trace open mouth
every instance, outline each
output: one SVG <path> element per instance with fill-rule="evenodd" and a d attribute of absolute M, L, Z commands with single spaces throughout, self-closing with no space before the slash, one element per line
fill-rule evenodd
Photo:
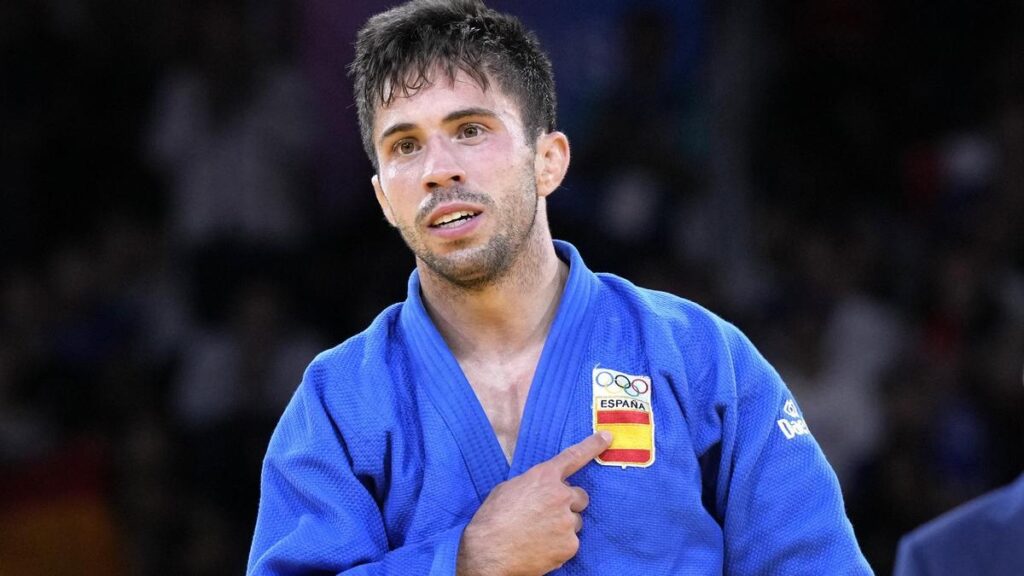
<path fill-rule="evenodd" d="M 442 215 L 429 225 L 432 228 L 451 228 L 456 227 L 467 221 L 468 221 L 477 216 L 479 212 L 461 210 Z"/>

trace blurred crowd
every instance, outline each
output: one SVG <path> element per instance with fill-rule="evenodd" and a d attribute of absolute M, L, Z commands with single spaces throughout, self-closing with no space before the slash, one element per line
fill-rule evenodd
<path fill-rule="evenodd" d="M 370 187 L 371 166 L 361 151 L 346 71 L 357 27 L 389 3 L 379 0 L 218 0 L 156 1 L 15 0 L 0 7 L 0 574 L 225 574 L 242 572 L 255 519 L 261 459 L 274 424 L 313 355 L 364 328 L 385 305 L 402 299 L 413 260 L 378 211 Z M 574 144 L 571 176 L 550 202 L 554 236 L 576 243 L 591 267 L 699 301 L 745 330 L 791 386 L 813 433 L 838 473 L 860 543 L 878 574 L 890 572 L 899 536 L 960 502 L 1014 479 L 1024 466 L 1024 177 L 1024 6 L 1011 0 L 716 2 L 658 0 L 565 2 L 494 0 L 489 5 L 519 14 L 551 53 L 559 86 L 560 122 Z"/>

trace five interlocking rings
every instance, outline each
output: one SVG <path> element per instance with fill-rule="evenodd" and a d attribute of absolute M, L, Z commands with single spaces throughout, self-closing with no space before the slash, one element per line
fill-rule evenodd
<path fill-rule="evenodd" d="M 608 387 L 613 383 L 620 388 L 628 395 L 632 397 L 636 397 L 647 393 L 649 389 L 649 384 L 643 379 L 639 378 L 635 378 L 631 380 L 627 375 L 621 374 L 614 375 L 610 372 L 606 371 L 596 373 L 595 380 L 599 386 Z"/>

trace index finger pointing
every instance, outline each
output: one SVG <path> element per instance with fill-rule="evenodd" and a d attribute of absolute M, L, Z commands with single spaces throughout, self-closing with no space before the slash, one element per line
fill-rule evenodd
<path fill-rule="evenodd" d="M 593 459 L 602 453 L 611 445 L 612 439 L 611 433 L 607 431 L 600 431 L 567 448 L 548 461 L 553 466 L 558 470 L 563 480 L 575 473 Z"/>

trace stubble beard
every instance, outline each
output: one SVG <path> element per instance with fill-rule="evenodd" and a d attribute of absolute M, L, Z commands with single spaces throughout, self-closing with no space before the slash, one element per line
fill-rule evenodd
<path fill-rule="evenodd" d="M 483 205 L 487 213 L 499 223 L 499 227 L 491 238 L 483 246 L 462 248 L 457 242 L 451 254 L 440 255 L 428 249 L 416 233 L 414 226 L 404 225 L 398 228 L 408 247 L 429 270 L 454 287 L 468 291 L 478 291 L 502 281 L 508 275 L 517 259 L 528 244 L 535 225 L 538 211 L 536 188 L 531 172 L 517 192 L 508 196 L 508 202 L 499 206 L 488 196 L 467 190 L 460 186 L 438 193 L 417 213 L 417 224 L 440 203 L 450 201 L 462 201 Z"/>

